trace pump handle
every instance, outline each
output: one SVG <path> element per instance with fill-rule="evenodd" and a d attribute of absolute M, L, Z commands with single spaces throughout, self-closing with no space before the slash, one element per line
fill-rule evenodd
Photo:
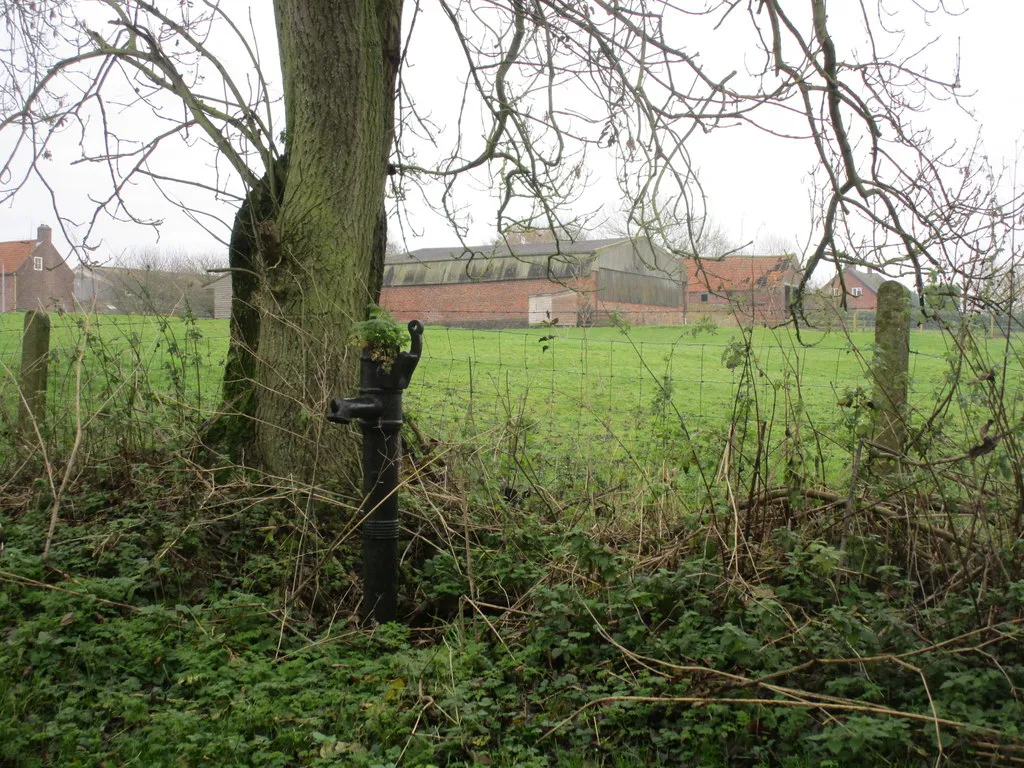
<path fill-rule="evenodd" d="M 422 336 L 424 328 L 421 322 L 417 320 L 413 320 L 408 323 L 408 330 L 410 334 L 411 341 L 410 356 L 417 358 L 421 357 L 422 349 Z"/>

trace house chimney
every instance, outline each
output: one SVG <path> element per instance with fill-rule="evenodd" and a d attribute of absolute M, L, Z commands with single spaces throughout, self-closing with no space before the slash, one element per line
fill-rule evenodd
<path fill-rule="evenodd" d="M 37 239 L 38 243 L 44 243 L 49 244 L 51 241 L 52 229 L 46 224 L 38 226 Z"/>

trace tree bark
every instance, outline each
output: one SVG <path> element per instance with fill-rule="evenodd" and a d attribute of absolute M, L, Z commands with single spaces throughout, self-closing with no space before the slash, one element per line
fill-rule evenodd
<path fill-rule="evenodd" d="M 264 263 L 261 251 L 261 232 L 268 222 L 273 223 L 276 219 L 282 202 L 287 168 L 286 156 L 274 162 L 271 169 L 247 195 L 235 216 L 229 246 L 230 279 L 232 284 L 232 298 L 230 316 L 230 343 L 225 365 L 221 413 L 205 432 L 203 441 L 224 451 L 236 462 L 245 463 L 254 440 L 256 399 L 254 387 L 258 354 L 260 319 L 259 302 Z"/>
<path fill-rule="evenodd" d="M 347 432 L 327 423 L 324 417 L 329 397 L 348 395 L 356 389 L 359 351 L 348 347 L 349 324 L 366 316 L 367 304 L 378 299 L 386 238 L 383 217 L 388 158 L 393 138 L 394 92 L 400 56 L 401 0 L 275 0 L 286 113 L 287 182 L 277 216 L 258 227 L 262 277 L 258 297 L 260 321 L 253 368 L 254 418 L 252 461 L 271 473 L 306 480 L 353 480 L 358 476 L 356 447 Z"/>

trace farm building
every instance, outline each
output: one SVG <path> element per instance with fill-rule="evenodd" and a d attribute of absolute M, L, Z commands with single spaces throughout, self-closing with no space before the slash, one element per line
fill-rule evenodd
<path fill-rule="evenodd" d="M 846 305 L 849 310 L 864 310 L 875 311 L 877 304 L 877 294 L 879 288 L 888 278 L 878 273 L 848 267 L 843 270 L 843 277 L 842 282 L 837 274 L 827 285 L 824 290 L 825 294 L 832 296 L 835 302 L 839 303 L 843 293 L 843 285 L 845 283 Z"/>
<path fill-rule="evenodd" d="M 199 317 L 213 317 L 213 293 L 204 289 L 208 280 L 206 275 L 188 271 L 176 272 L 140 267 L 136 268 L 95 266 L 80 266 L 74 273 L 74 301 L 84 310 L 102 313 L 131 314 L 179 315 L 189 310 Z"/>
<path fill-rule="evenodd" d="M 572 326 L 610 323 L 613 312 L 632 324 L 680 324 L 686 321 L 686 276 L 678 259 L 643 239 L 614 238 L 598 240 L 508 243 L 466 248 L 430 248 L 386 257 L 381 303 L 400 320 L 419 319 L 426 323 L 468 327 L 512 327 L 544 322 Z"/>
<path fill-rule="evenodd" d="M 709 317 L 721 325 L 777 324 L 786 321 L 792 289 L 799 285 L 801 274 L 796 257 L 790 254 L 772 256 L 758 255 L 738 255 L 687 261 L 689 271 L 688 294 L 689 313 L 692 320 Z"/>
<path fill-rule="evenodd" d="M 38 227 L 36 239 L 0 242 L 0 312 L 55 309 L 70 310 L 73 305 L 73 273 L 52 242 L 52 229 L 45 225 Z"/>

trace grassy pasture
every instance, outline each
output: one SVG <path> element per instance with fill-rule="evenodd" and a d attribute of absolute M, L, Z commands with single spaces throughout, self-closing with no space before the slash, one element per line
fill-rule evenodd
<path fill-rule="evenodd" d="M 704 443 L 719 446 L 732 424 L 766 424 L 768 444 L 778 447 L 799 423 L 803 437 L 812 437 L 820 471 L 843 468 L 856 429 L 865 422 L 866 410 L 856 406 L 858 387 L 868 393 L 873 333 L 804 332 L 799 339 L 789 330 L 756 329 L 745 336 L 738 328 L 699 332 L 687 327 L 592 328 L 462 330 L 431 327 L 424 333 L 425 355 L 406 397 L 407 409 L 426 435 L 449 440 L 483 436 L 482 444 L 502 444 L 546 458 L 555 469 L 562 459 L 634 473 L 665 463 L 686 463 Z M 227 321 L 127 316 L 67 315 L 52 317 L 49 410 L 54 424 L 71 424 L 75 389 L 83 393 L 83 410 L 94 428 L 122 408 L 160 440 L 162 423 L 206 418 L 216 410 L 228 334 Z M 911 403 L 915 424 L 927 418 L 947 382 L 956 353 L 953 339 L 936 331 L 912 332 Z M 1 390 L 8 419 L 16 407 L 15 376 L 20 363 L 21 313 L 0 317 Z M 1021 356 L 1003 339 L 985 341 L 977 354 L 987 368 L 1007 364 L 1008 403 L 1021 398 Z M 958 395 L 944 432 L 968 442 L 987 417 L 983 404 L 966 391 Z M 80 377 L 76 365 L 78 350 L 84 350 Z"/>
<path fill-rule="evenodd" d="M 747 335 L 735 328 L 699 333 L 680 327 L 636 327 L 625 333 L 613 328 L 482 331 L 428 329 L 425 337 L 426 357 L 407 396 L 408 410 L 434 434 L 450 438 L 490 431 L 492 438 L 534 457 L 534 472 L 538 458 L 557 473 L 560 461 L 602 471 L 608 485 L 627 483 L 641 475 L 648 482 L 665 475 L 666 468 L 689 468 L 693 459 L 705 468 L 705 476 L 674 481 L 707 483 L 729 435 L 740 452 L 754 442 L 761 423 L 768 452 L 767 463 L 778 473 L 796 452 L 805 471 L 833 484 L 848 475 L 857 434 L 863 432 L 869 422 L 870 370 L 874 341 L 873 331 L 854 334 L 792 331 L 757 328 Z M 949 387 L 955 363 L 962 358 L 952 337 L 933 331 L 914 331 L 911 336 L 911 427 L 924 424 Z M 990 417 L 984 398 L 969 386 L 960 386 L 940 427 L 952 450 L 977 443 L 978 427 Z M 961 381 L 973 381 L 981 371 L 1006 365 L 1007 403 L 1018 403 L 1021 396 L 1021 357 L 1010 342 L 992 338 L 970 356 L 982 362 L 961 371 Z"/>
<path fill-rule="evenodd" d="M 48 420 L 56 435 L 70 434 L 78 417 L 89 431 L 92 440 L 117 442 L 126 438 L 125 429 L 134 432 L 133 444 L 143 446 L 165 442 L 176 426 L 192 423 L 213 413 L 219 403 L 219 391 L 228 339 L 227 321 L 133 316 L 53 314 L 50 342 L 49 379 L 47 402 Z M 21 361 L 22 312 L 0 316 L 0 424 L 16 418 L 18 398 L 17 377 Z M 75 411 L 76 401 L 80 406 L 80 414 Z"/>

